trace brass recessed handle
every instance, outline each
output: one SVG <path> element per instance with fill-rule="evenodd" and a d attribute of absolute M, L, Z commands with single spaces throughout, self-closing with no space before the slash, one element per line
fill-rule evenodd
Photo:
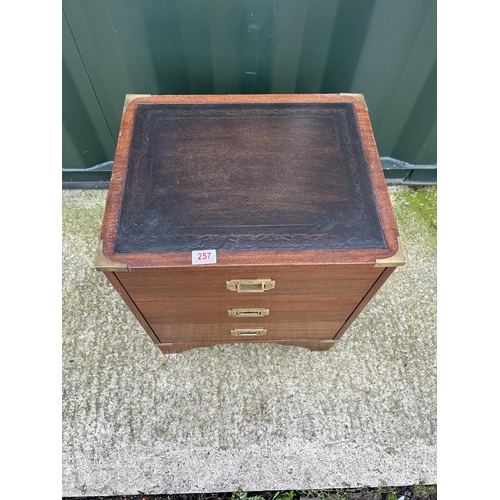
<path fill-rule="evenodd" d="M 228 290 L 233 291 L 240 292 L 263 292 L 274 288 L 276 281 L 269 279 L 248 279 L 244 280 L 238 279 L 236 280 L 231 280 L 226 282 L 226 286 Z"/>
<path fill-rule="evenodd" d="M 228 310 L 228 315 L 232 317 L 261 317 L 269 315 L 269 309 L 261 308 L 238 308 L 234 309 Z"/>
<path fill-rule="evenodd" d="M 235 329 L 231 330 L 231 335 L 236 336 L 262 336 L 266 334 L 268 330 L 261 328 L 252 328 L 250 329 Z"/>

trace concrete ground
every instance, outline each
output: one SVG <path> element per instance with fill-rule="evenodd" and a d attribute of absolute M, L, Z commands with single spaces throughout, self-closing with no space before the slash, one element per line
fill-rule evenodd
<path fill-rule="evenodd" d="M 436 188 L 390 187 L 390 192 L 407 256 L 407 265 L 397 269 L 337 345 L 327 352 L 311 352 L 302 348 L 273 345 L 223 345 L 171 355 L 161 354 L 103 275 L 93 269 L 107 190 L 63 190 L 63 438 L 63 496 L 213 492 L 233 491 L 298 490 L 360 486 L 436 484 Z"/>

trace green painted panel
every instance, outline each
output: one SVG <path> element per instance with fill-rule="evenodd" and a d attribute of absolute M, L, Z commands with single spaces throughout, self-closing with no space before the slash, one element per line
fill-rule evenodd
<path fill-rule="evenodd" d="M 262 0 L 243 2 L 235 2 L 231 0 L 215 0 L 210 3 L 210 18 L 214 88 L 214 93 L 221 94 L 230 94 L 269 93 L 275 48 L 274 21 L 276 7 L 273 2 Z"/>
<path fill-rule="evenodd" d="M 354 92 L 352 84 L 361 54 L 363 49 L 370 46 L 371 41 L 366 41 L 375 7 L 378 3 L 371 0 L 340 0 L 337 10 L 331 36 L 325 69 L 320 91 L 325 93 L 348 92 Z M 355 93 L 366 93 L 361 89 L 357 89 Z"/>
<path fill-rule="evenodd" d="M 368 87 L 365 95 L 370 111 L 371 118 L 381 156 L 392 156 L 411 163 L 418 163 L 413 151 L 404 151 L 404 157 L 398 156 L 402 150 L 398 146 L 402 130 L 410 119 L 410 114 L 421 92 L 436 92 L 429 85 L 423 90 L 436 62 L 436 2 L 414 2 L 410 0 L 387 0 L 378 4 L 374 14 L 375 18 L 368 36 L 365 50 L 360 59 L 357 73 L 352 87 Z M 436 107 L 430 106 L 424 109 L 431 121 L 436 121 Z M 381 29 L 385 26 L 387 33 Z"/>
<path fill-rule="evenodd" d="M 265 92 L 280 94 L 295 93 L 296 82 L 300 60 L 300 55 L 307 2 L 299 0 L 282 0 L 276 2 L 275 37 L 275 45 L 273 57 L 272 74 L 270 89 Z"/>
<path fill-rule="evenodd" d="M 298 71 L 295 90 L 296 93 L 316 93 L 321 91 L 323 78 L 327 64 L 327 60 L 330 54 L 330 45 L 339 2 L 338 0 L 318 0 L 313 2 L 307 2 L 307 7 L 302 36 L 302 40 Z"/>
<path fill-rule="evenodd" d="M 434 64 L 424 83 L 422 88 L 397 139 L 394 149 L 394 157 L 401 157 L 403 154 L 413 159 L 417 157 L 417 155 L 426 141 L 428 132 L 434 127 L 435 121 L 432 116 L 429 116 L 428 110 L 437 108 L 437 90 L 436 86 L 437 74 L 437 66 Z"/>
<path fill-rule="evenodd" d="M 142 57 L 137 56 L 144 44 L 144 35 L 137 29 L 132 29 L 130 23 L 136 23 L 138 2 L 125 2 L 123 11 L 113 8 L 114 4 L 107 1 L 91 2 L 70 0 L 63 2 L 63 8 L 97 96 L 115 141 L 118 133 L 124 98 L 127 93 L 156 93 L 155 80 L 151 73 L 146 75 L 142 71 L 144 67 Z M 135 40 L 138 50 L 131 50 L 129 39 Z"/>
<path fill-rule="evenodd" d="M 91 2 L 84 0 L 63 0 L 62 7 L 68 23 L 63 26 L 63 87 L 66 105 L 64 111 L 66 127 L 63 141 L 66 167 L 83 168 L 111 159 L 119 128 L 124 98 L 127 93 L 166 94 L 284 93 L 357 92 L 365 94 L 380 154 L 414 164 L 436 164 L 436 0 L 103 0 Z"/>
<path fill-rule="evenodd" d="M 62 141 L 63 145 L 62 158 L 62 165 L 64 169 L 84 168 L 113 159 L 115 144 L 96 96 L 89 79 L 70 30 L 63 15 L 62 32 L 63 47 L 62 68 Z"/>

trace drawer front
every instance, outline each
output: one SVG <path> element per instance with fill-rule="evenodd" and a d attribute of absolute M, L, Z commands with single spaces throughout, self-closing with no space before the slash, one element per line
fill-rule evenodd
<path fill-rule="evenodd" d="M 161 342 L 228 342 L 282 340 L 311 340 L 332 339 L 343 325 L 343 321 L 336 322 L 316 321 L 317 322 L 293 323 L 282 323 L 278 324 L 263 322 L 248 323 L 244 325 L 238 324 L 188 324 L 178 325 L 150 324 L 154 331 Z"/>
<path fill-rule="evenodd" d="M 360 295 L 350 295 L 346 296 L 340 295 L 320 295 L 314 300 L 294 296 L 244 297 L 235 296 L 217 297 L 210 299 L 195 297 L 157 301 L 136 302 L 137 306 L 150 324 L 176 325 L 193 323 L 200 324 L 228 324 L 236 326 L 254 323 L 258 324 L 290 323 L 322 321 L 345 321 L 360 301 Z"/>
<path fill-rule="evenodd" d="M 208 299 L 220 297 L 229 297 L 246 304 L 257 298 L 269 298 L 279 296 L 311 298 L 320 295 L 348 295 L 364 296 L 380 275 L 383 269 L 366 266 L 299 266 L 295 267 L 269 266 L 263 267 L 240 268 L 236 267 L 213 268 L 153 269 L 136 270 L 126 273 L 120 273 L 119 279 L 131 297 L 135 302 L 158 301 L 177 298 L 189 298 L 202 297 Z M 226 283 L 235 280 L 254 280 L 256 279 L 269 279 L 274 281 L 274 288 L 260 292 L 255 292 L 256 286 L 241 287 L 249 292 L 229 291 Z"/>
<path fill-rule="evenodd" d="M 290 267 L 271 266 L 259 268 L 223 268 L 142 270 L 119 274 L 119 279 L 161 342 L 215 342 L 332 339 L 342 327 L 382 272 L 381 268 L 353 266 L 306 266 Z M 233 280 L 250 280 L 269 279 L 274 281 L 273 286 L 265 291 L 255 292 L 255 283 L 248 285 L 250 291 L 239 292 L 228 289 L 226 282 Z M 248 313 L 239 317 L 228 313 L 235 310 L 244 310 Z M 232 335 L 231 330 L 250 330 L 240 335 Z M 267 311 L 261 316 L 247 315 L 253 311 Z"/>

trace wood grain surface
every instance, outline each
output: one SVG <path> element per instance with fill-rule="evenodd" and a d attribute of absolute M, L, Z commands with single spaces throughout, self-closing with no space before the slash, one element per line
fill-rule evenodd
<path fill-rule="evenodd" d="M 238 345 L 242 345 L 246 343 L 269 343 L 278 344 L 286 346 L 299 347 L 308 349 L 312 351 L 326 351 L 332 348 L 336 343 L 324 343 L 312 340 L 301 341 L 297 340 L 276 340 L 272 341 L 260 340 L 254 340 L 246 339 L 242 341 L 232 341 L 227 343 Z M 174 342 L 176 343 L 160 344 L 158 345 L 159 349 L 165 354 L 169 354 L 180 353 L 190 349 L 209 347 L 219 344 L 219 342 Z"/>
<path fill-rule="evenodd" d="M 395 268 L 383 268 L 383 271 L 379 278 L 375 281 L 373 285 L 368 292 L 359 303 L 345 323 L 334 338 L 339 341 L 341 337 L 353 322 L 359 315 L 376 293 L 382 286 L 393 272 L 394 272 Z"/>
<path fill-rule="evenodd" d="M 156 324 L 151 324 L 160 342 L 195 342 L 212 341 L 222 343 L 232 342 L 236 339 L 241 340 L 298 340 L 305 341 L 314 340 L 333 339 L 344 323 L 343 321 L 319 321 L 296 323 L 292 322 L 272 323 L 261 321 L 256 321 L 252 324 L 241 325 L 237 324 L 230 325 L 226 324 L 198 324 L 194 323 L 174 325 Z M 268 330 L 264 337 L 236 337 L 231 334 L 231 330 L 239 328 L 263 328 Z"/>
<path fill-rule="evenodd" d="M 354 96 L 331 94 L 288 95 L 154 96 L 134 99 L 123 115 L 101 233 L 104 256 L 112 262 L 127 264 L 127 270 L 104 273 L 152 339 L 165 354 L 224 343 L 276 343 L 325 352 L 335 344 L 395 269 L 374 266 L 376 260 L 396 254 L 398 231 L 369 118 L 362 102 Z M 226 280 L 273 279 L 276 287 L 261 293 L 238 293 L 226 289 Z M 217 263 L 192 266 L 191 251 L 217 249 Z M 269 308 L 268 316 L 235 318 L 228 315 L 229 308 Z M 266 336 L 234 337 L 231 328 L 266 328 Z"/>
<path fill-rule="evenodd" d="M 124 287 L 115 273 L 109 272 L 105 272 L 104 274 L 129 308 L 141 325 L 154 342 L 158 344 L 159 340 L 154 331 L 137 306 Z"/>
<path fill-rule="evenodd" d="M 339 266 L 335 265 L 323 266 L 236 266 L 224 267 L 209 265 L 205 266 L 192 266 L 188 268 L 146 269 L 135 269 L 130 272 L 119 273 L 121 282 L 129 289 L 140 286 L 149 287 L 171 287 L 173 294 L 182 292 L 183 288 L 188 288 L 189 293 L 197 293 L 195 288 L 200 288 L 203 295 L 211 290 L 215 293 L 222 292 L 240 296 L 249 295 L 245 293 L 229 292 L 226 287 L 226 281 L 237 279 L 252 279 L 267 278 L 277 281 L 274 289 L 253 295 L 287 294 L 328 293 L 339 289 L 344 290 L 343 286 L 349 281 L 352 287 L 364 286 L 362 282 L 373 282 L 382 274 L 383 268 L 376 268 L 372 266 L 359 266 L 351 265 Z"/>
<path fill-rule="evenodd" d="M 136 302 L 136 304 L 148 322 L 152 324 L 165 324 L 172 325 L 189 323 L 204 324 L 229 324 L 234 327 L 245 326 L 250 324 L 271 323 L 293 322 L 298 323 L 316 321 L 320 319 L 324 321 L 345 321 L 360 302 L 360 297 L 355 295 L 347 296 L 336 295 L 338 296 L 323 296 L 317 299 L 313 297 L 306 300 L 302 297 L 275 297 L 271 299 L 258 298 L 242 300 L 235 298 L 216 299 L 212 298 L 188 298 L 160 301 Z M 264 308 L 269 310 L 269 315 L 262 317 L 236 317 L 229 316 L 228 311 L 234 308 Z"/>

